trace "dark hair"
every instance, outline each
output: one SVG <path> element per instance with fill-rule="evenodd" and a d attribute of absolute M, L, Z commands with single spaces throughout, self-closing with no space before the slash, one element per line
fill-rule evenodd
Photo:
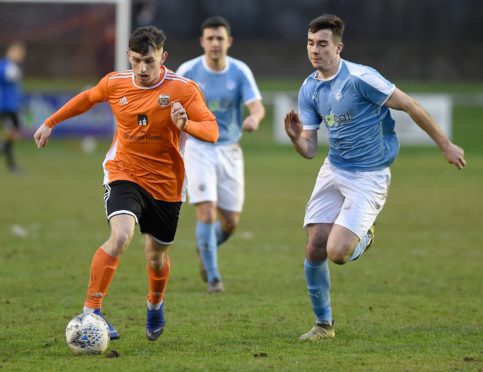
<path fill-rule="evenodd" d="M 308 32 L 314 33 L 320 30 L 325 29 L 329 29 L 332 31 L 333 37 L 341 41 L 343 36 L 344 28 L 345 28 L 344 21 L 336 15 L 328 14 L 324 14 L 316 18 L 311 21 L 308 26 Z"/>
<path fill-rule="evenodd" d="M 209 28 L 213 28 L 224 27 L 227 31 L 228 35 L 231 35 L 231 28 L 229 23 L 224 17 L 220 16 L 212 16 L 207 19 L 202 23 L 201 28 L 201 34 L 203 34 L 204 29 Z"/>
<path fill-rule="evenodd" d="M 143 55 L 148 53 L 150 46 L 157 50 L 161 49 L 163 47 L 166 40 L 166 36 L 163 31 L 159 29 L 154 26 L 144 26 L 138 28 L 134 30 L 130 37 L 129 42 L 129 49 L 135 52 Z"/>

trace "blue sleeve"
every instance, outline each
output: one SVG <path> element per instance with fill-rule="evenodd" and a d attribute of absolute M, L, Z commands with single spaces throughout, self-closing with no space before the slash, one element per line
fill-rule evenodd
<path fill-rule="evenodd" d="M 193 70 L 189 69 L 189 68 L 187 63 L 184 63 L 180 66 L 179 66 L 176 72 L 176 74 L 186 77 L 190 79 L 191 79 L 191 71 Z"/>
<path fill-rule="evenodd" d="M 372 69 L 369 69 L 358 77 L 355 77 L 354 83 L 357 90 L 365 99 L 375 104 L 380 106 L 384 105 L 389 98 L 395 90 L 395 85 L 387 80 L 380 74 L 376 70 Z"/>
<path fill-rule="evenodd" d="M 249 68 L 245 64 L 245 68 L 241 69 L 241 92 L 242 102 L 246 104 L 250 102 L 250 101 L 259 100 L 262 98 L 259 90 L 255 80 L 253 74 Z"/>
<path fill-rule="evenodd" d="M 304 126 L 304 129 L 318 129 L 322 120 L 316 109 L 314 105 L 310 100 L 310 92 L 307 91 L 306 86 L 307 88 L 305 81 L 300 89 L 298 97 L 298 109 L 300 118 Z"/>

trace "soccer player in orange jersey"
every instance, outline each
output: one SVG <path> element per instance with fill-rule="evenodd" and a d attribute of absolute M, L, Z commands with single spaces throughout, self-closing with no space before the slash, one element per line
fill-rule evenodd
<path fill-rule="evenodd" d="M 106 294 L 120 261 L 120 257 L 127 248 L 133 236 L 135 225 L 139 224 L 141 232 L 145 235 L 145 249 L 149 287 L 147 306 L 146 334 L 148 339 L 154 341 L 162 334 L 165 325 L 163 297 L 170 272 L 170 262 L 167 251 L 174 239 L 182 200 L 182 190 L 184 179 L 184 165 L 182 154 L 186 133 L 205 142 L 217 142 L 218 128 L 215 117 L 207 108 L 202 93 L 194 82 L 172 72 L 163 65 L 168 53 L 164 51 L 165 34 L 152 25 L 136 29 L 130 37 L 128 56 L 133 70 L 109 73 L 94 87 L 85 91 L 74 97 L 44 122 L 33 135 L 38 148 L 46 147 L 53 127 L 62 121 L 85 112 L 100 102 L 109 102 L 115 118 L 117 129 L 111 146 L 103 163 L 106 213 L 110 228 L 110 237 L 96 252 L 92 261 L 88 289 L 83 311 L 101 314 L 102 301 Z M 117 330 L 108 322 L 111 339 L 120 338 Z"/>

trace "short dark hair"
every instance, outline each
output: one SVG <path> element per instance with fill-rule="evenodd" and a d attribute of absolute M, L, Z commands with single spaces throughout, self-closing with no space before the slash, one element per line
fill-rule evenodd
<path fill-rule="evenodd" d="M 150 46 L 157 50 L 162 49 L 166 40 L 166 36 L 164 32 L 154 26 L 144 26 L 138 28 L 134 30 L 130 37 L 129 42 L 129 49 L 133 51 L 142 55 L 147 54 Z"/>
<path fill-rule="evenodd" d="M 229 23 L 224 17 L 220 16 L 212 16 L 207 19 L 202 23 L 201 28 L 201 34 L 203 34 L 204 29 L 209 28 L 213 28 L 224 27 L 227 31 L 228 35 L 231 35 L 231 28 Z"/>
<path fill-rule="evenodd" d="M 311 21 L 308 26 L 308 32 L 314 33 L 320 30 L 325 29 L 330 29 L 334 37 L 341 41 L 343 37 L 343 34 L 345 26 L 344 21 L 336 15 L 328 14 L 324 14 L 316 18 Z"/>

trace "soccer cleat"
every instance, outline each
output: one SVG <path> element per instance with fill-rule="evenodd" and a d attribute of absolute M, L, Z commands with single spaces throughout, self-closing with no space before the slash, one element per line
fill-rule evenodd
<path fill-rule="evenodd" d="M 118 332 L 110 322 L 105 318 L 104 314 L 101 313 L 100 309 L 96 309 L 92 312 L 102 317 L 106 322 L 108 326 L 109 330 L 109 336 L 111 340 L 119 339 L 120 337 L 119 333 Z"/>
<path fill-rule="evenodd" d="M 298 340 L 307 341 L 315 341 L 321 339 L 327 338 L 331 338 L 335 337 L 335 333 L 333 325 L 333 321 L 330 323 L 318 323 L 310 330 L 306 333 L 300 336 Z"/>
<path fill-rule="evenodd" d="M 165 324 L 164 315 L 164 300 L 163 302 L 158 310 L 153 310 L 147 309 L 146 333 L 148 340 L 153 341 L 157 340 L 163 332 Z"/>
<path fill-rule="evenodd" d="M 370 248 L 374 241 L 375 237 L 375 222 L 369 229 L 367 233 L 369 236 L 369 241 L 365 249 L 366 252 L 369 248 Z"/>
<path fill-rule="evenodd" d="M 200 274 L 204 282 L 208 282 L 207 273 L 206 269 L 205 268 L 197 247 L 196 248 L 196 252 L 198 256 L 199 260 L 199 264 Z"/>
<path fill-rule="evenodd" d="M 224 287 L 223 283 L 220 279 L 216 278 L 209 282 L 208 284 L 208 288 L 207 290 L 209 293 L 222 292 L 224 291 Z"/>

